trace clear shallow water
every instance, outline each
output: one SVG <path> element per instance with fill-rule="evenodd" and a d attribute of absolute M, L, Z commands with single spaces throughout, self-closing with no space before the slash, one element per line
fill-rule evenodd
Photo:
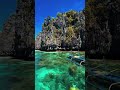
<path fill-rule="evenodd" d="M 34 69 L 35 71 L 34 66 L 34 62 L 29 61 L 25 61 L 21 60 L 13 59 L 10 57 L 0 57 L 0 90 L 34 90 Z"/>
<path fill-rule="evenodd" d="M 78 55 L 76 56 L 84 55 L 84 52 L 47 52 L 35 51 L 35 90 L 85 90 L 85 67 L 83 66 L 78 66 L 75 64 L 69 61 L 67 57 L 72 54 L 73 55 Z"/>

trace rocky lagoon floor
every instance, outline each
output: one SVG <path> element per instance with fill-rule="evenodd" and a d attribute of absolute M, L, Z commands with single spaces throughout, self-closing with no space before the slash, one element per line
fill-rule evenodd
<path fill-rule="evenodd" d="M 85 55 L 85 53 L 83 52 L 75 52 L 69 51 L 51 52 L 35 51 L 35 62 L 33 61 L 25 61 L 18 59 L 14 59 L 11 57 L 0 57 L 0 90 L 39 90 L 85 90 L 85 67 L 83 66 L 78 66 L 74 63 L 69 61 L 67 57 L 70 55 L 77 55 L 77 56 L 81 55 Z"/>
<path fill-rule="evenodd" d="M 40 51 L 36 50 L 35 53 L 35 90 L 85 90 L 85 67 L 83 66 L 78 66 L 74 63 L 69 60 L 68 61 L 68 56 L 71 55 L 75 55 L 79 56 L 81 55 L 85 55 L 85 52 L 79 52 L 65 51 L 61 52 L 63 51 L 57 52 L 58 51 L 54 52 L 48 52 Z"/>

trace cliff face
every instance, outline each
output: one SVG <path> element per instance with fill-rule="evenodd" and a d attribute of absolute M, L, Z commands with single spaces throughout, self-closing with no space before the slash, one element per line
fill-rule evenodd
<path fill-rule="evenodd" d="M 18 0 L 16 14 L 16 24 L 15 29 L 16 27 L 15 34 L 15 46 L 14 48 L 15 52 L 15 56 L 20 57 L 33 57 L 34 55 L 34 0 Z"/>
<path fill-rule="evenodd" d="M 103 0 L 105 1 L 97 0 L 87 0 L 86 5 L 86 37 L 86 56 L 90 58 L 103 58 L 105 56 L 107 58 L 116 59 L 118 58 L 119 60 L 120 43 L 119 45 L 120 39 L 119 27 L 120 21 L 119 17 L 120 15 L 120 7 L 119 9 L 120 1 L 118 0 Z"/>
<path fill-rule="evenodd" d="M 0 55 L 12 55 L 14 50 L 14 46 L 15 42 L 14 44 L 15 32 L 15 18 L 16 18 L 15 14 L 13 15 L 11 15 L 4 25 L 3 28 L 3 30 L 0 34 Z"/>
<path fill-rule="evenodd" d="M 108 9 L 109 12 L 107 13 L 109 13 L 108 18 L 109 23 L 108 23 L 110 30 L 110 32 L 112 36 L 112 44 L 110 48 L 111 48 L 108 54 L 107 53 L 107 58 L 120 59 L 120 0 L 113 0 L 112 2 L 112 0 L 108 3 L 108 7 L 107 5 Z"/>
<path fill-rule="evenodd" d="M 74 50 L 72 49 L 77 50 L 84 50 L 85 38 L 85 17 L 83 12 L 77 12 L 72 10 L 70 11 L 69 11 L 65 13 L 58 13 L 56 18 L 47 17 L 44 22 L 42 26 L 42 32 L 37 36 L 36 41 L 36 49 L 47 50 L 59 49 Z"/>
<path fill-rule="evenodd" d="M 35 44 L 35 49 L 40 49 L 41 47 L 41 35 L 42 37 L 41 33 L 36 37 Z"/>
<path fill-rule="evenodd" d="M 1 39 L 0 37 L 0 55 L 10 55 L 14 56 L 18 58 L 26 58 L 33 57 L 34 59 L 34 17 L 33 19 L 34 15 L 34 0 L 17 0 L 17 4 L 16 13 L 13 15 L 11 15 L 4 25 L 4 27 L 0 35 Z"/>

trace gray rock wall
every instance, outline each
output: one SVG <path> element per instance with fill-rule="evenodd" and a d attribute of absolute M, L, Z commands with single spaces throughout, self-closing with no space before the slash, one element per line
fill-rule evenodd
<path fill-rule="evenodd" d="M 43 23 L 42 29 L 42 33 L 41 31 L 40 33 L 36 38 L 36 49 L 41 49 L 42 51 L 43 47 L 45 51 L 46 49 L 47 51 L 48 47 L 54 47 L 60 49 L 60 48 L 65 49 L 63 48 L 67 49 L 71 50 L 70 49 L 74 50 L 72 49 L 81 50 L 85 50 L 84 43 L 85 45 L 85 18 L 84 13 L 83 11 L 79 12 L 71 10 L 72 11 L 70 11 L 63 13 L 58 13 L 56 18 L 47 17 Z"/>

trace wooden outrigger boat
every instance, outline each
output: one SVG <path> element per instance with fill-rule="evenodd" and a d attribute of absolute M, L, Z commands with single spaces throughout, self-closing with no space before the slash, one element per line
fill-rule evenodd
<path fill-rule="evenodd" d="M 83 65 L 84 62 L 85 64 L 85 57 L 83 56 L 74 56 L 70 55 L 68 58 L 73 62 L 78 65 Z"/>

